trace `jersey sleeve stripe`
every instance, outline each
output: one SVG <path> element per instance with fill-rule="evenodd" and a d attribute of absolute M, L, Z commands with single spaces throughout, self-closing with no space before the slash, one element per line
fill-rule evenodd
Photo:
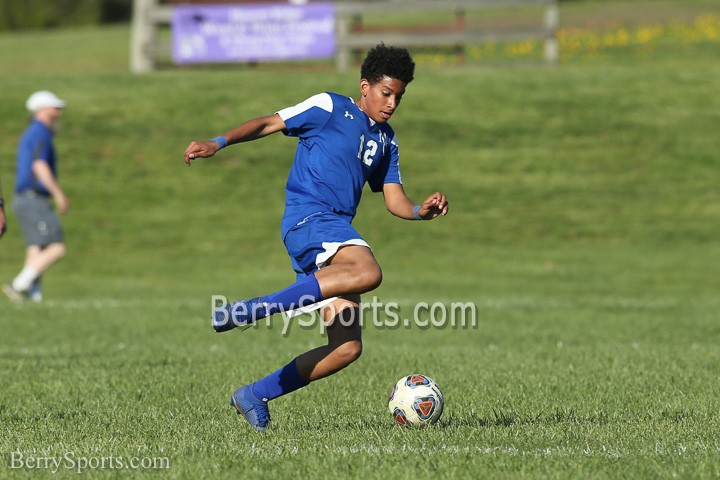
<path fill-rule="evenodd" d="M 333 111 L 333 102 L 331 96 L 327 93 L 322 93 L 313 96 L 302 102 L 294 106 L 283 109 L 277 112 L 284 121 L 288 119 L 303 113 L 314 107 L 320 108 L 330 113 Z"/>

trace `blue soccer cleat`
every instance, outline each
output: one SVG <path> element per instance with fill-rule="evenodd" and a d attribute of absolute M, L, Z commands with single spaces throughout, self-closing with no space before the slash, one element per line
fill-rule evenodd
<path fill-rule="evenodd" d="M 242 415 L 255 430 L 262 431 L 266 429 L 270 421 L 270 416 L 267 401 L 256 398 L 252 391 L 252 384 L 241 387 L 235 391 L 231 398 L 230 404 L 236 409 L 237 413 Z"/>
<path fill-rule="evenodd" d="M 217 306 L 213 308 L 211 317 L 213 327 L 216 332 L 225 332 L 239 326 L 248 326 L 255 322 L 253 315 L 252 306 L 250 301 L 236 301 L 230 303 Z"/>

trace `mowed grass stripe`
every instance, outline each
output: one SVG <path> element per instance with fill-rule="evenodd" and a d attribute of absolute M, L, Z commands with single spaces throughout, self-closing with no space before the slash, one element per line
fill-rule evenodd
<path fill-rule="evenodd" d="M 74 207 L 65 220 L 69 254 L 44 280 L 46 303 L 16 306 L 0 299 L 0 452 L 44 452 L 51 455 L 167 455 L 172 467 L 160 473 L 175 478 L 358 478 L 438 476 L 444 478 L 718 478 L 720 471 L 717 412 L 720 408 L 717 280 L 720 270 L 717 134 L 720 76 L 713 49 L 700 46 L 659 51 L 646 60 L 613 54 L 591 61 L 569 62 L 553 69 L 537 66 L 435 69 L 422 65 L 393 124 L 400 138 L 405 186 L 414 199 L 440 188 L 451 198 L 451 216 L 435 223 L 401 222 L 386 214 L 380 197 L 366 193 L 355 224 L 373 246 L 386 276 L 376 296 L 383 302 L 397 302 L 407 317 L 417 302 L 472 302 L 479 308 L 477 329 L 364 328 L 364 356 L 347 370 L 273 403 L 274 429 L 255 436 L 229 407 L 229 393 L 325 341 L 317 327 L 301 329 L 296 322 L 285 337 L 281 317 L 265 328 L 223 335 L 212 333 L 208 316 L 212 293 L 237 298 L 279 289 L 294 278 L 278 234 L 284 184 L 295 142 L 279 137 L 228 149 L 216 159 L 183 168 L 181 153 L 189 140 L 215 135 L 248 116 L 265 114 L 326 89 L 353 94 L 357 75 L 274 67 L 162 72 L 141 78 L 127 74 L 115 43 L 127 40 L 126 30 L 86 30 L 21 44 L 0 36 L 1 54 L 12 66 L 0 80 L 0 172 L 7 197 L 11 197 L 15 141 L 23 127 L 23 103 L 30 90 L 48 87 L 70 101 L 57 142 L 61 175 Z M 399 377 L 414 372 L 424 372 L 440 382 L 448 407 L 437 427 L 410 432 L 393 426 L 386 404 L 390 388 Z M 0 275 L 8 280 L 22 264 L 22 237 L 11 212 L 11 230 L 0 242 Z M 62 60 L 68 41 L 76 45 L 73 62 L 53 61 L 46 69 L 25 60 L 51 54 Z M 98 47 L 115 45 L 106 58 L 96 57 Z M 86 470 L 91 478 L 121 473 Z M 19 473 L 2 466 L 0 478 Z"/>

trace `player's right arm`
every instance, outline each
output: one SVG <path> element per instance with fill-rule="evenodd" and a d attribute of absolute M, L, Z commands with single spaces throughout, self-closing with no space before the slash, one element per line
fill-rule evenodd
<path fill-rule="evenodd" d="M 65 214 L 69 209 L 69 202 L 46 161 L 41 159 L 35 159 L 32 164 L 32 171 L 37 178 L 50 193 L 52 196 L 60 213 Z"/>
<path fill-rule="evenodd" d="M 259 117 L 243 123 L 222 135 L 227 142 L 227 146 L 234 144 L 255 140 L 286 129 L 285 121 L 277 114 L 267 116 Z M 189 166 L 194 159 L 211 157 L 222 148 L 218 142 L 212 140 L 205 142 L 198 142 L 194 141 L 189 144 L 184 153 L 185 163 Z"/>

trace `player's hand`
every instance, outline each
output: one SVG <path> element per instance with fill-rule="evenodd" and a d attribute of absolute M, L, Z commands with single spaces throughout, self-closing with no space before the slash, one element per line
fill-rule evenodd
<path fill-rule="evenodd" d="M 205 158 L 213 156 L 220 148 L 218 144 L 214 141 L 202 142 L 198 142 L 192 141 L 184 152 L 185 162 L 189 167 L 191 165 L 191 161 L 197 158 Z"/>
<path fill-rule="evenodd" d="M 443 216 L 447 215 L 449 206 L 446 196 L 440 192 L 436 192 L 429 196 L 423 203 L 417 213 L 425 220 L 431 220 L 441 215 Z"/>
<path fill-rule="evenodd" d="M 63 214 L 67 213 L 69 209 L 69 201 L 63 192 L 60 192 L 54 196 L 55 203 L 59 212 Z"/>
<path fill-rule="evenodd" d="M 0 208 L 0 238 L 3 236 L 7 229 L 7 225 L 3 207 L 1 205 Z"/>

